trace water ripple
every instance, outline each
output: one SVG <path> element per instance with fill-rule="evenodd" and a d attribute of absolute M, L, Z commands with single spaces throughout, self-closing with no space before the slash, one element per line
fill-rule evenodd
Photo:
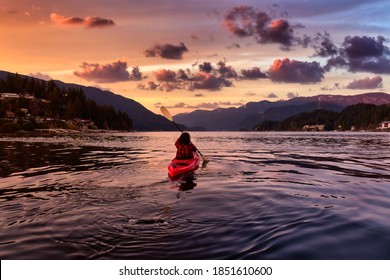
<path fill-rule="evenodd" d="M 202 152 L 210 158 L 210 162 L 190 175 L 171 181 L 167 176 L 167 166 L 175 152 L 174 142 L 178 133 L 109 133 L 52 137 L 0 137 L 0 224 L 2 231 L 0 238 L 0 259 L 389 259 L 390 231 L 388 213 L 390 206 L 390 157 L 383 151 L 390 147 L 390 137 L 384 133 L 289 133 L 193 132 L 192 137 Z"/>

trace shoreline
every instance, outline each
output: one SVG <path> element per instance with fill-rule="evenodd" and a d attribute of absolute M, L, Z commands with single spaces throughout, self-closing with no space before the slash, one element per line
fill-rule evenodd
<path fill-rule="evenodd" d="M 71 129 L 54 128 L 50 129 L 35 129 L 32 131 L 21 130 L 13 132 L 0 132 L 0 135 L 14 135 L 19 136 L 17 135 L 24 136 L 26 135 L 31 136 L 40 136 L 44 135 L 48 136 L 63 135 L 89 134 L 100 133 L 124 133 L 135 132 L 134 130 L 130 131 L 120 130 L 115 130 L 93 129 L 77 130 Z"/>

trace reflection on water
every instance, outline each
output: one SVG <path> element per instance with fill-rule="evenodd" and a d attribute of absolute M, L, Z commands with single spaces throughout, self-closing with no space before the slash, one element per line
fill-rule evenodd
<path fill-rule="evenodd" d="M 172 180 L 167 177 L 167 166 L 175 152 L 174 142 L 178 133 L 166 132 L 155 133 L 99 134 L 51 137 L 24 137 L 0 136 L 0 259 L 390 259 L 390 211 L 390 133 L 289 133 L 193 132 L 192 138 L 204 155 L 210 157 L 210 162 L 193 173 Z"/>

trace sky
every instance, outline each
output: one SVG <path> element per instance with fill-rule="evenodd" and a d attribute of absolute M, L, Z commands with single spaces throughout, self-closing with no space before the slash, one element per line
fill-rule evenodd
<path fill-rule="evenodd" d="M 390 92 L 390 0 L 330 0 L 260 1 L 252 0 L 232 1 L 188 0 L 184 1 L 168 0 L 69 0 L 65 1 L 47 0 L 0 0 L 0 70 L 29 75 L 48 80 L 53 79 L 71 83 L 98 87 L 135 100 L 157 114 L 161 105 L 165 106 L 174 114 L 201 109 L 211 109 L 242 106 L 249 102 L 286 100 L 298 96 L 359 94 L 374 91 Z"/>

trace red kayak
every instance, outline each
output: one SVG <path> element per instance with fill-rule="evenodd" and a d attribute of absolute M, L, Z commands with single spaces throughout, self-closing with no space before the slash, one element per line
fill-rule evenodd
<path fill-rule="evenodd" d="M 195 170 L 198 168 L 200 159 L 198 155 L 195 151 L 193 154 L 194 158 L 192 159 L 178 159 L 174 158 L 171 162 L 168 167 L 168 173 L 170 177 L 175 177 L 181 174 Z"/>

